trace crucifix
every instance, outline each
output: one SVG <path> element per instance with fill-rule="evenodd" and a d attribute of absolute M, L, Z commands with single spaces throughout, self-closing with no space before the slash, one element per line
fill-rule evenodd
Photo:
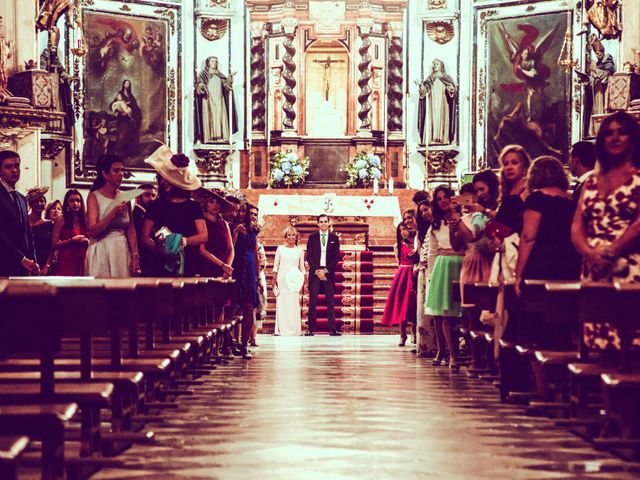
<path fill-rule="evenodd" d="M 328 55 L 325 60 L 314 60 L 313 59 L 314 63 L 318 63 L 322 65 L 324 69 L 323 79 L 323 83 L 325 92 L 325 101 L 328 101 L 329 95 L 329 85 L 331 64 L 336 63 L 344 63 L 344 60 L 337 60 L 331 59 Z"/>

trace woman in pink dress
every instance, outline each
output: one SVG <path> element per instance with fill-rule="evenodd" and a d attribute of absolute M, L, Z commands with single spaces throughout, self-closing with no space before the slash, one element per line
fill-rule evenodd
<path fill-rule="evenodd" d="M 414 238 L 416 232 L 412 230 L 402 221 L 397 228 L 397 255 L 399 263 L 399 267 L 392 281 L 381 322 L 385 326 L 400 325 L 400 341 L 399 346 L 404 346 L 407 339 L 407 322 L 415 322 L 416 312 L 416 292 L 413 283 L 413 265 L 415 261 Z"/>
<path fill-rule="evenodd" d="M 78 190 L 72 189 L 66 193 L 63 203 L 63 215 L 56 220 L 52 235 L 52 249 L 58 252 L 54 274 L 60 276 L 85 276 L 85 260 L 87 248 L 89 244 L 88 232 L 86 224 L 84 203 L 81 195 Z"/>

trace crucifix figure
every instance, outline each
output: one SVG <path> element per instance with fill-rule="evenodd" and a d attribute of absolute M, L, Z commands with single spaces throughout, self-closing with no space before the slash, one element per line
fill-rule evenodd
<path fill-rule="evenodd" d="M 325 101 L 328 101 L 329 95 L 329 85 L 331 64 L 336 63 L 344 63 L 344 60 L 334 60 L 327 56 L 326 60 L 314 60 L 314 63 L 319 63 L 324 67 L 323 82 L 325 93 Z"/>

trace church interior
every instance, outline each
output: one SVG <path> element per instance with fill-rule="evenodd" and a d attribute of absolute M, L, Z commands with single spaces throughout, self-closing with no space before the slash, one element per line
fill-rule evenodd
<path fill-rule="evenodd" d="M 58 479 L 432 478 L 453 479 L 640 478 L 640 325 L 636 314 L 640 292 L 640 0 L 3 0 L 0 4 L 0 322 L 7 333 L 0 341 L 0 477 Z"/>

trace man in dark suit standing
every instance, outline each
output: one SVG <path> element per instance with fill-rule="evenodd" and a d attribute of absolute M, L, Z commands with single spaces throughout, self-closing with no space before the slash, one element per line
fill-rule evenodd
<path fill-rule="evenodd" d="M 320 214 L 317 219 L 319 231 L 310 235 L 307 243 L 306 256 L 309 267 L 309 308 L 307 336 L 314 336 L 317 312 L 316 311 L 318 296 L 322 287 L 326 296 L 327 312 L 330 335 L 339 337 L 341 333 L 337 331 L 335 319 L 334 293 L 335 283 L 335 270 L 340 257 L 340 245 L 338 236 L 329 232 L 329 217 L 325 214 Z"/>
<path fill-rule="evenodd" d="M 569 164 L 570 170 L 573 176 L 577 178 L 572 187 L 574 204 L 579 201 L 583 185 L 587 178 L 592 174 L 596 161 L 596 156 L 595 147 L 591 142 L 581 141 L 574 144 L 571 149 Z"/>
<path fill-rule="evenodd" d="M 24 196 L 16 191 L 15 187 L 20 178 L 20 156 L 14 151 L 0 151 L 0 276 L 24 276 L 30 274 L 35 275 L 39 274 L 28 216 L 27 204 Z"/>

